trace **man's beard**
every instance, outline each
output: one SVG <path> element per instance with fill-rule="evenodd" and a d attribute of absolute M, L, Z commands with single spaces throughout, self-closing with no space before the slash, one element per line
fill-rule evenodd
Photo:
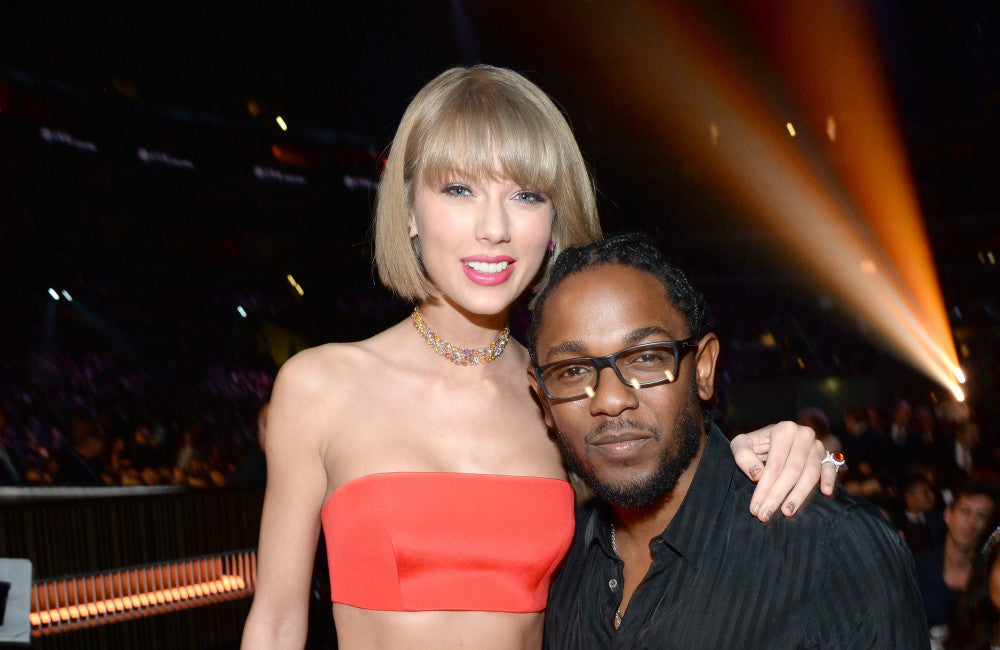
<path fill-rule="evenodd" d="M 622 483 L 603 482 L 590 470 L 584 468 L 570 444 L 561 433 L 556 432 L 565 464 L 587 484 L 597 497 L 614 505 L 630 508 L 638 508 L 651 505 L 673 489 L 682 474 L 689 466 L 698 453 L 701 445 L 703 422 L 701 409 L 697 405 L 697 397 L 694 393 L 676 423 L 674 434 L 675 444 L 666 446 L 662 451 L 655 471 L 645 479 Z"/>

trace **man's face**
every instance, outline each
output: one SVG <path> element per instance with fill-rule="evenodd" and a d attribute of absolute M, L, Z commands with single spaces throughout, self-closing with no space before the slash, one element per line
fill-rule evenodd
<path fill-rule="evenodd" d="M 907 510 L 912 513 L 925 513 L 930 512 L 934 509 L 936 502 L 936 497 L 933 491 L 929 485 L 923 482 L 918 482 L 910 487 L 910 489 L 905 493 L 904 498 Z"/>
<path fill-rule="evenodd" d="M 994 503 L 992 498 L 986 494 L 961 494 L 952 506 L 944 511 L 944 517 L 947 528 L 947 533 L 959 547 L 966 548 L 975 544 L 990 522 L 993 515 Z"/>
<path fill-rule="evenodd" d="M 609 367 L 601 370 L 594 396 L 567 401 L 547 401 L 533 374 L 528 373 L 541 400 L 547 424 L 554 429 L 567 464 L 583 478 L 598 496 L 618 505 L 634 507 L 648 505 L 671 490 L 699 452 L 705 431 L 699 400 L 712 397 L 718 341 L 711 333 L 700 342 L 698 349 L 682 355 L 676 381 L 637 389 L 623 384 Z M 689 334 L 682 315 L 669 303 L 664 286 L 658 279 L 644 272 L 615 265 L 602 265 L 571 274 L 551 293 L 545 305 L 536 341 L 540 365 L 579 356 L 603 356 L 640 343 L 687 339 Z"/>
<path fill-rule="evenodd" d="M 893 417 L 894 423 L 900 426 L 908 426 L 912 418 L 912 409 L 906 401 L 901 401 L 897 403 L 893 413 Z"/>

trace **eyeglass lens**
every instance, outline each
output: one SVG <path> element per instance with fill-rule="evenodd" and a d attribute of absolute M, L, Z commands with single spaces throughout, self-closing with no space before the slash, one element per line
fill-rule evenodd
<path fill-rule="evenodd" d="M 674 381 L 677 368 L 677 356 L 673 347 L 666 344 L 619 352 L 615 355 L 614 364 L 620 379 L 634 388 L 666 381 L 670 382 Z M 580 397 L 585 395 L 593 397 L 597 384 L 602 359 L 577 359 L 546 367 L 543 372 L 542 380 L 547 390 L 553 397 L 560 398 Z"/>

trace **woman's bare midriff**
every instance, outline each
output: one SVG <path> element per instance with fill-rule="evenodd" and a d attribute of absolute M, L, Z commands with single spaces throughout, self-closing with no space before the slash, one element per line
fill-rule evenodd
<path fill-rule="evenodd" d="M 335 603 L 333 607 L 338 647 L 342 650 L 396 650 L 436 648 L 473 648 L 485 650 L 538 650 L 542 645 L 544 618 L 543 612 L 521 613 L 467 611 L 443 611 L 407 612 L 368 610 Z"/>

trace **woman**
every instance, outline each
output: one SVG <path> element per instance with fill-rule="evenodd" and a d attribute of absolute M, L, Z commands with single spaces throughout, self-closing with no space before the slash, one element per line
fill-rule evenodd
<path fill-rule="evenodd" d="M 418 304 L 411 317 L 363 342 L 323 345 L 297 355 L 282 367 L 272 395 L 266 448 L 268 480 L 261 527 L 257 589 L 244 634 L 244 648 L 302 647 L 306 636 L 308 587 L 321 519 L 327 538 L 334 616 L 340 648 L 459 647 L 540 648 L 547 587 L 573 534 L 573 492 L 527 383 L 528 353 L 506 330 L 511 305 L 541 277 L 559 250 L 600 237 L 593 187 L 568 124 L 546 94 L 524 78 L 508 70 L 480 66 L 448 70 L 423 88 L 408 107 L 392 145 L 378 195 L 375 222 L 375 259 L 382 281 L 404 299 Z M 791 488 L 798 502 L 818 479 L 820 450 L 809 430 L 787 425 L 738 441 L 737 462 L 756 478 L 771 436 L 775 447 L 756 502 L 776 510 Z M 825 492 L 832 490 L 833 472 L 825 475 Z"/>
<path fill-rule="evenodd" d="M 989 650 L 993 648 L 1000 648 L 1000 528 L 996 528 L 987 538 L 980 551 L 975 562 L 967 591 L 963 595 L 949 616 L 948 635 L 943 647 L 949 650 Z"/>

